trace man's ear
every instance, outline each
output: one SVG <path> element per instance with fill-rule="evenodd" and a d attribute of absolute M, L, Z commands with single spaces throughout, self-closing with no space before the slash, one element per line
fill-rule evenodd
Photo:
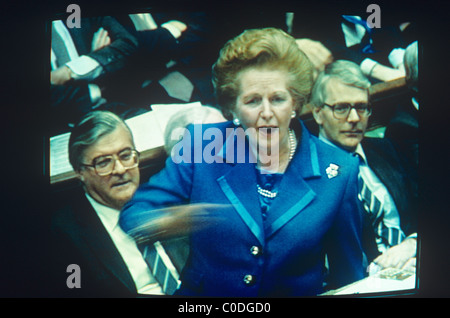
<path fill-rule="evenodd" d="M 315 120 L 318 125 L 322 125 L 323 120 L 322 119 L 321 112 L 322 108 L 320 107 L 314 107 L 316 106 L 312 107 L 312 113 Z"/>
<path fill-rule="evenodd" d="M 80 171 L 76 171 L 76 176 L 80 181 L 84 183 L 84 176 L 82 175 Z"/>

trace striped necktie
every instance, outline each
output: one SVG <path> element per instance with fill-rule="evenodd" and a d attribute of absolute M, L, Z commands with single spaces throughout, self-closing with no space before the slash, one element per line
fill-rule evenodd
<path fill-rule="evenodd" d="M 177 289 L 180 285 L 179 274 L 163 246 L 161 242 L 157 241 L 152 245 L 148 245 L 144 247 L 143 255 L 152 273 L 155 278 L 160 284 L 165 295 L 172 295 Z"/>
<path fill-rule="evenodd" d="M 380 247 L 380 245 L 384 246 L 387 248 L 394 246 L 402 242 L 405 236 L 402 230 L 396 226 L 388 226 L 384 221 L 384 217 L 385 213 L 383 204 L 373 193 L 365 182 L 363 177 L 359 173 L 359 191 L 358 198 L 362 203 L 364 209 L 368 214 L 375 232 L 377 245 Z M 362 157 L 356 154 L 360 160 L 360 164 L 364 164 Z M 383 250 L 379 251 L 383 253 Z"/>

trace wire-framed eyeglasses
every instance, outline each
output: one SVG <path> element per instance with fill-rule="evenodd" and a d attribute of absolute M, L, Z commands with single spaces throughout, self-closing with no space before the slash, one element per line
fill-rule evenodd
<path fill-rule="evenodd" d="M 81 164 L 84 166 L 93 168 L 98 176 L 106 176 L 111 174 L 115 170 L 117 160 L 120 162 L 124 169 L 128 170 L 136 167 L 139 165 L 139 161 L 140 153 L 134 149 L 129 148 L 124 150 L 123 150 L 117 154 L 106 155 L 98 157 L 93 159 L 92 164 Z"/>
<path fill-rule="evenodd" d="M 364 116 L 366 117 L 371 115 L 372 111 L 372 110 L 369 103 L 357 103 L 353 104 L 347 103 L 339 103 L 332 105 L 331 105 L 324 103 L 324 106 L 330 107 L 332 109 L 334 117 L 337 119 L 346 119 L 350 113 L 351 109 L 355 109 L 359 116 Z"/>

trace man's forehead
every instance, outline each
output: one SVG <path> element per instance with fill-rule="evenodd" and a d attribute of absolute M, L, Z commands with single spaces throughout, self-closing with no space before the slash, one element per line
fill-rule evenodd
<path fill-rule="evenodd" d="M 124 126 L 120 125 L 111 132 L 106 134 L 102 136 L 94 143 L 87 148 L 84 152 L 84 157 L 93 159 L 94 158 L 105 155 L 115 154 L 127 148 L 134 148 L 133 138 L 129 130 Z"/>
<path fill-rule="evenodd" d="M 368 94 L 367 90 L 353 86 L 344 83 L 340 80 L 335 78 L 331 78 L 326 84 L 325 95 L 325 101 L 330 102 L 349 102 L 349 103 L 362 101 L 363 102 L 368 101 Z"/>

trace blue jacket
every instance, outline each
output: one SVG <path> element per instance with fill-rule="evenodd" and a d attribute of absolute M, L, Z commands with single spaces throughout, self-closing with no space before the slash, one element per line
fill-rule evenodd
<path fill-rule="evenodd" d="M 125 231 L 129 232 L 144 221 L 148 221 L 149 215 L 140 212 L 177 204 L 200 203 L 228 204 L 228 208 L 218 209 L 214 213 L 222 218 L 214 225 L 192 233 L 190 255 L 181 275 L 182 283 L 177 295 L 246 297 L 311 296 L 322 292 L 325 273 L 323 255 L 327 254 L 329 265 L 328 283 L 332 289 L 364 278 L 363 253 L 361 244 L 362 216 L 357 199 L 357 184 L 358 166 L 357 160 L 345 152 L 325 144 L 309 133 L 303 123 L 295 122 L 293 126 L 300 138 L 296 152 L 281 181 L 278 194 L 272 205 L 264 222 L 262 217 L 259 196 L 256 187 L 255 163 L 226 163 L 181 163 L 177 164 L 169 157 L 163 170 L 140 187 L 131 201 L 126 204 L 121 214 L 120 224 Z M 236 128 L 231 121 L 222 124 L 202 125 L 202 133 L 209 128 L 216 127 L 222 134 L 225 147 L 216 155 L 226 157 L 227 141 L 226 128 Z M 204 140 L 202 145 L 191 142 L 191 158 L 196 150 L 203 150 L 212 141 Z M 338 174 L 330 179 L 326 171 L 330 164 L 338 165 Z M 191 135 L 200 127 L 195 125 L 190 128 Z"/>

